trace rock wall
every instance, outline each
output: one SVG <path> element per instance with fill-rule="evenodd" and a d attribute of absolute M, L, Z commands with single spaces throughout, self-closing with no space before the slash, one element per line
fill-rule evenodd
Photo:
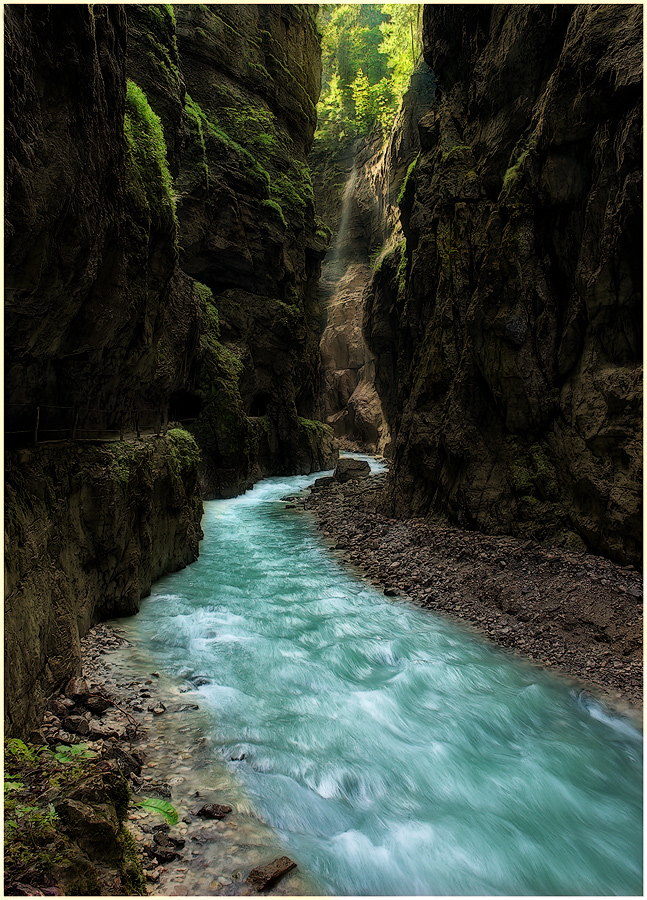
<path fill-rule="evenodd" d="M 315 222 L 314 199 L 306 158 L 313 140 L 320 83 L 320 48 L 313 15 L 317 8 L 286 5 L 181 5 L 176 8 L 179 61 L 186 88 L 183 150 L 177 182 L 182 268 L 212 291 L 208 303 L 212 324 L 205 338 L 219 341 L 219 348 L 202 371 L 199 392 L 203 407 L 194 432 L 207 454 L 205 489 L 209 497 L 240 489 L 263 474 L 306 472 L 333 464 L 332 432 L 309 427 L 316 413 L 319 378 L 317 347 L 322 322 L 316 289 L 326 240 Z M 235 418 L 221 425 L 223 404 L 231 407 L 231 393 L 236 393 Z M 322 437 L 312 459 L 311 436 L 316 433 Z"/>
<path fill-rule="evenodd" d="M 80 638 L 101 619 L 133 614 L 157 577 L 197 560 L 201 529 L 202 503 L 197 490 L 199 450 L 191 436 L 179 429 L 172 429 L 164 436 L 88 447 L 64 443 L 7 452 L 5 463 L 5 727 L 9 735 L 22 735 L 38 719 L 50 694 L 72 675 L 80 671 Z"/>
<path fill-rule="evenodd" d="M 157 154 L 155 124 L 145 98 L 132 97 L 126 90 L 126 16 L 121 6 L 12 6 L 5 15 L 6 141 L 5 348 L 6 430 L 33 428 L 35 407 L 39 405 L 41 430 L 69 427 L 78 413 L 81 427 L 114 427 L 134 409 L 158 410 L 167 404 L 170 395 L 185 385 L 198 349 L 198 306 L 190 280 L 177 269 L 177 225 L 165 158 Z"/>
<path fill-rule="evenodd" d="M 465 527 L 538 538 L 590 549 L 627 564 L 641 559 L 641 481 L 642 9 L 638 6 L 466 6 L 424 7 L 424 53 L 439 85 L 436 100 L 419 122 L 421 151 L 400 203 L 405 241 L 382 261 L 366 300 L 365 336 L 376 359 L 376 385 L 394 440 L 393 466 L 388 481 L 386 508 L 395 513 L 446 517 Z"/>

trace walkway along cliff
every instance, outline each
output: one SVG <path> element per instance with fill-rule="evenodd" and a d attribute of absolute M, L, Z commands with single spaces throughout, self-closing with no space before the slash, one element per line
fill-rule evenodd
<path fill-rule="evenodd" d="M 5 349 L 6 431 L 11 433 L 6 460 L 5 724 L 8 734 L 25 735 L 37 721 L 49 694 L 79 668 L 79 638 L 99 618 L 133 612 L 154 579 L 197 558 L 202 498 L 236 494 L 267 473 L 316 471 L 334 461 L 332 431 L 317 421 L 319 313 L 315 289 L 326 241 L 318 234 L 306 157 L 314 134 L 321 58 L 312 7 L 131 5 L 11 6 L 5 14 L 6 156 Z M 37 421 L 42 437 L 91 436 L 83 427 L 129 439 L 90 447 L 86 441 L 32 445 Z M 128 434 L 143 411 L 160 416 L 140 442 Z M 192 420 L 192 436 L 173 424 Z"/>

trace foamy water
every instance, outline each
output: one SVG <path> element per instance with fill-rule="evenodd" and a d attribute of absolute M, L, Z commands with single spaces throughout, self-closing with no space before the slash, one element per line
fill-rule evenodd
<path fill-rule="evenodd" d="M 311 874 L 321 891 L 334 894 L 549 895 L 642 894 L 642 734 L 630 723 L 533 666 L 523 664 L 457 626 L 401 600 L 392 601 L 342 567 L 324 545 L 309 515 L 287 508 L 279 499 L 308 485 L 316 476 L 268 479 L 240 498 L 205 503 L 204 539 L 198 563 L 157 583 L 138 616 L 121 622 L 134 642 L 170 677 L 195 688 L 184 697 L 201 705 L 201 718 L 211 746 L 225 762 L 259 817 L 271 826 L 303 871 Z"/>

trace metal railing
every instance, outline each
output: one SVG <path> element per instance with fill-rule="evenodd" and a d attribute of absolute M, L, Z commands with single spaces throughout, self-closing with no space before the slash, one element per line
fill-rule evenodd
<path fill-rule="evenodd" d="M 116 411 L 97 408 L 92 409 L 75 406 L 22 404 L 18 403 L 5 403 L 5 437 L 12 437 L 11 444 L 22 443 L 37 445 L 44 442 L 81 441 L 121 441 L 148 434 L 164 434 L 169 428 L 169 407 L 149 408 L 142 407 Z M 173 422 L 179 424 L 190 424 L 196 418 L 180 419 L 174 417 Z"/>

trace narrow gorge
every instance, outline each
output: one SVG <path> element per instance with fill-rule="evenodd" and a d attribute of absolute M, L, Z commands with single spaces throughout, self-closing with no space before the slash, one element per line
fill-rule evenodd
<path fill-rule="evenodd" d="M 5 846 L 5 894 L 286 893 L 318 894 L 639 893 L 642 659 L 642 5 L 138 4 L 5 6 Z M 518 798 L 536 781 L 535 822 L 518 808 L 507 783 L 523 746 Z M 577 819 L 592 821 L 603 807 L 611 837 L 587 847 Z M 188 785 L 228 812 L 204 825 Z M 542 831 L 554 778 L 562 799 L 555 825 Z M 410 778 L 391 762 L 411 757 Z M 554 850 L 570 827 L 572 849 Z M 484 748 L 480 768 L 470 747 Z"/>

